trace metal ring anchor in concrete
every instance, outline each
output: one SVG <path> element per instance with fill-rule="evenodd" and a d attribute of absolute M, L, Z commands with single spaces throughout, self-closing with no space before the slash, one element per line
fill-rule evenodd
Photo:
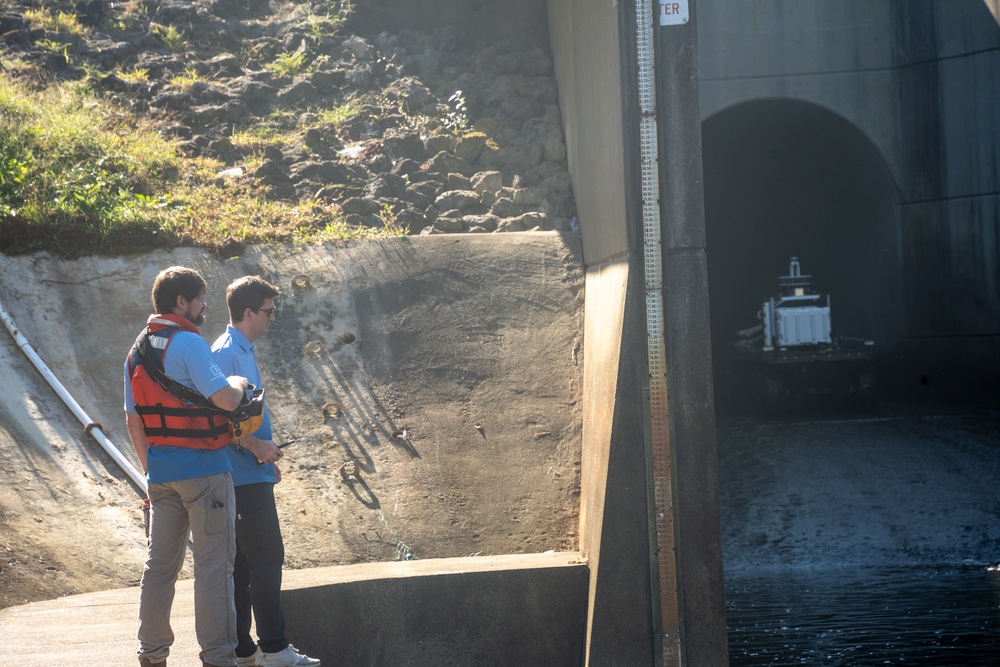
<path fill-rule="evenodd" d="M 337 420 L 341 418 L 343 414 L 343 406 L 337 402 L 327 402 L 321 408 L 324 420 L 328 419 Z"/>
<path fill-rule="evenodd" d="M 326 351 L 326 345 L 321 341 L 315 340 L 308 342 L 304 348 L 304 353 L 308 356 L 319 357 L 322 353 Z"/>
<path fill-rule="evenodd" d="M 348 482 L 361 481 L 359 468 L 353 460 L 348 460 L 340 466 L 339 471 L 342 478 Z"/>

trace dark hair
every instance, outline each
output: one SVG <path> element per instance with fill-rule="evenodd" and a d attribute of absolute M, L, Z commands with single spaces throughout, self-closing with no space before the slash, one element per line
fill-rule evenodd
<path fill-rule="evenodd" d="M 245 310 L 249 308 L 255 310 L 260 308 L 266 299 L 279 297 L 280 289 L 258 276 L 245 276 L 234 281 L 227 287 L 226 298 L 231 322 L 236 323 L 242 321 Z"/>
<path fill-rule="evenodd" d="M 182 296 L 191 302 L 206 290 L 206 283 L 203 277 L 195 270 L 180 266 L 172 266 L 161 271 L 157 276 L 154 282 L 151 294 L 151 300 L 155 312 L 165 314 L 172 313 L 177 304 L 177 297 Z"/>

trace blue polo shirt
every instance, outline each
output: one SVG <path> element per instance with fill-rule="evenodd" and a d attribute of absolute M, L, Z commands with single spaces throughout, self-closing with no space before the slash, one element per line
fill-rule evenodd
<path fill-rule="evenodd" d="M 241 332 L 230 324 L 225 331 L 213 344 L 211 349 L 217 363 L 226 375 L 238 375 L 247 378 L 250 383 L 260 388 L 262 383 L 255 357 L 256 346 Z M 259 464 L 252 453 L 235 445 L 229 445 L 226 449 L 231 459 L 234 486 L 265 482 L 275 483 L 274 464 Z M 262 440 L 272 440 L 272 429 L 269 411 L 265 402 L 261 425 L 252 435 Z"/>
<path fill-rule="evenodd" d="M 164 356 L 164 371 L 169 377 L 207 397 L 228 386 L 227 375 L 223 373 L 214 359 L 207 342 L 199 335 L 182 329 L 172 336 Z M 147 479 L 149 483 L 163 483 L 207 476 L 231 471 L 232 467 L 227 451 L 229 446 L 216 450 L 209 450 L 161 445 L 149 446 L 147 457 Z M 127 359 L 124 366 L 125 380 L 124 384 L 125 412 L 136 414 Z"/>

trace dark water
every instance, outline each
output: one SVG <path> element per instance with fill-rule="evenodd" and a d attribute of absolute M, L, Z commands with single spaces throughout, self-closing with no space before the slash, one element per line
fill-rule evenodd
<path fill-rule="evenodd" d="M 772 667 L 798 665 L 858 667 L 877 666 L 965 667 L 1000 666 L 1000 572 L 981 567 L 940 569 L 916 568 L 743 573 L 727 574 L 726 591 L 730 664 L 734 667 Z"/>

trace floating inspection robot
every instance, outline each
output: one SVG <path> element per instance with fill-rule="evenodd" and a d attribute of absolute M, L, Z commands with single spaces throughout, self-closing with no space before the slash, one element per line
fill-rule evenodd
<path fill-rule="evenodd" d="M 781 409 L 793 401 L 810 395 L 833 395 L 849 398 L 869 407 L 874 404 L 874 376 L 872 364 L 875 353 L 874 341 L 858 338 L 837 337 L 832 334 L 830 295 L 814 291 L 811 275 L 802 274 L 798 259 L 792 256 L 787 275 L 778 277 L 779 294 L 764 299 L 758 314 L 759 324 L 737 332 L 737 341 L 732 348 L 733 358 L 754 381 L 753 391 L 758 392 L 761 405 L 770 412 Z"/>

